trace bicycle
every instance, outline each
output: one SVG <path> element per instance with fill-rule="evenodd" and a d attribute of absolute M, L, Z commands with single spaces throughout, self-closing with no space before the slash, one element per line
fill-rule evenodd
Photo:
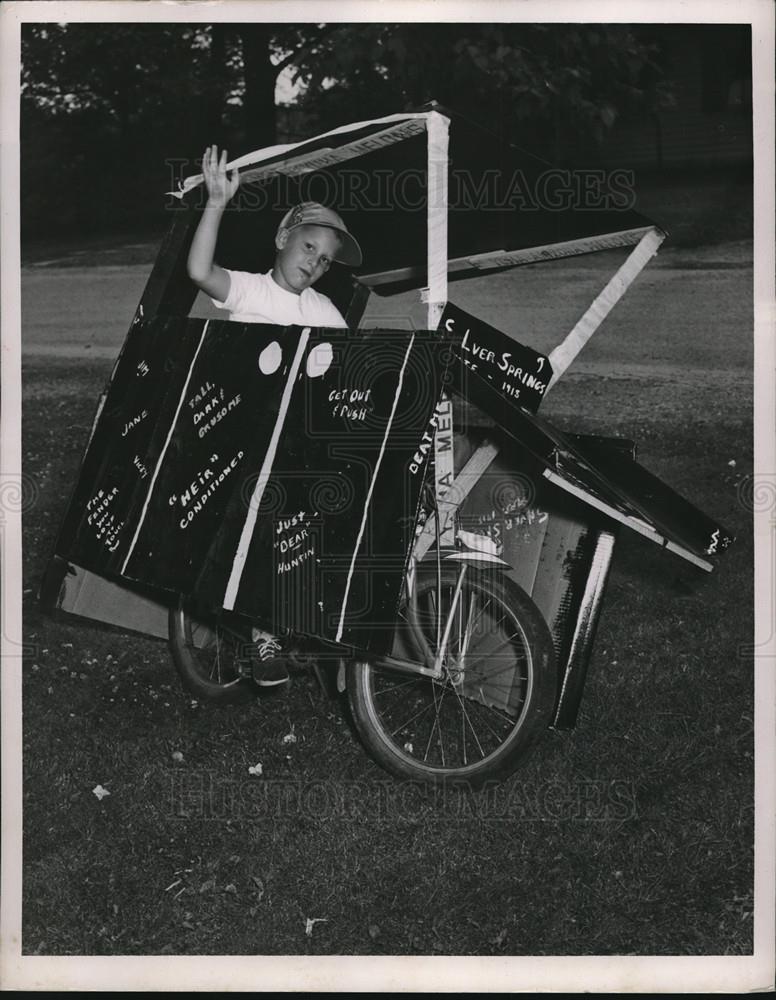
<path fill-rule="evenodd" d="M 482 471 L 496 450 L 487 442 L 462 472 L 445 500 L 440 500 L 426 481 L 421 508 L 424 512 L 408 565 L 390 654 L 378 658 L 340 657 L 340 666 L 355 727 L 363 743 L 376 762 L 396 777 L 438 784 L 465 782 L 473 786 L 509 775 L 548 727 L 557 691 L 555 657 L 550 630 L 532 599 L 503 573 L 508 564 L 488 549 L 488 540 L 480 535 L 479 548 L 444 547 L 442 530 L 453 522 L 476 476 L 471 473 L 472 463 Z M 199 697 L 220 703 L 248 701 L 255 693 L 250 676 L 250 624 L 233 617 L 202 623 L 183 599 L 170 610 L 170 642 L 176 669 L 185 687 Z"/>

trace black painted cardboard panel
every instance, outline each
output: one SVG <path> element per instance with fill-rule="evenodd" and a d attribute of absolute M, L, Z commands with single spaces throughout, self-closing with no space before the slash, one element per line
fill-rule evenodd
<path fill-rule="evenodd" d="M 60 538 L 58 554 L 96 573 L 175 593 L 196 594 L 201 606 L 214 610 L 226 607 L 276 626 L 370 648 L 387 647 L 416 515 L 422 468 L 412 461 L 441 389 L 440 336 L 429 332 L 382 331 L 354 334 L 347 331 L 161 318 L 134 326 L 111 383 Z"/>
<path fill-rule="evenodd" d="M 553 376 L 553 371 L 549 358 L 448 302 L 439 325 L 451 338 L 451 348 L 458 363 L 453 370 L 455 389 L 462 395 L 476 402 L 480 393 L 480 380 L 487 382 L 489 390 L 533 413 L 538 410 Z M 478 375 L 469 384 L 469 373 Z"/>

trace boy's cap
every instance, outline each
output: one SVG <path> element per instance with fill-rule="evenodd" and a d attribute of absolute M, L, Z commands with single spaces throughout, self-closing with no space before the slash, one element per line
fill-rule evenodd
<path fill-rule="evenodd" d="M 303 225 L 315 225 L 331 228 L 338 232 L 341 238 L 341 245 L 333 260 L 351 266 L 359 266 L 362 262 L 362 253 L 359 245 L 355 239 L 349 232 L 340 216 L 332 210 L 319 203 L 310 201 L 299 204 L 291 208 L 283 218 L 278 228 L 278 232 L 283 229 L 290 230 Z"/>

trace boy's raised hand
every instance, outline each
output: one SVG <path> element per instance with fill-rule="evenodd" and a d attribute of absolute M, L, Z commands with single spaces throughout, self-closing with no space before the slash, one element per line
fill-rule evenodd
<path fill-rule="evenodd" d="M 227 159 L 227 151 L 223 150 L 219 159 L 217 145 L 206 147 L 202 162 L 203 174 L 208 196 L 209 203 L 224 208 L 239 187 L 239 171 L 235 169 L 228 173 L 226 169 Z"/>

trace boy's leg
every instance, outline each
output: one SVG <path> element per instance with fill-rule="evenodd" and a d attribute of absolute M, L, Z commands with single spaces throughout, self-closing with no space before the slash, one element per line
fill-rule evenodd
<path fill-rule="evenodd" d="M 288 682 L 290 678 L 281 644 L 277 638 L 269 633 L 254 627 L 252 631 L 252 642 L 254 649 L 254 653 L 251 659 L 253 676 L 254 681 L 260 686 L 275 686 Z"/>

